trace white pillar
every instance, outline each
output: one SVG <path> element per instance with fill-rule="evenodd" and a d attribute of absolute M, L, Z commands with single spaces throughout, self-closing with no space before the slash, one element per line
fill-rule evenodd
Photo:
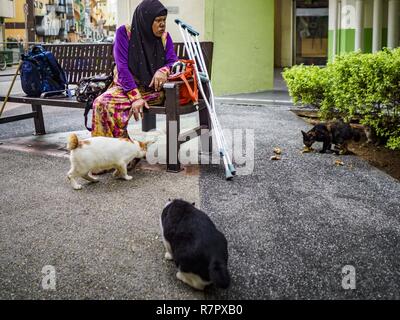
<path fill-rule="evenodd" d="M 4 30 L 5 32 L 4 24 L 0 24 L 0 43 L 3 42 L 4 42 L 4 32 L 5 34 Z"/>
<path fill-rule="evenodd" d="M 398 0 L 389 0 L 388 3 L 388 39 L 387 43 L 389 48 L 394 48 L 398 46 L 399 44 L 399 30 L 400 26 L 399 21 L 400 19 L 398 14 L 399 12 L 400 1 Z"/>
<path fill-rule="evenodd" d="M 359 50 L 363 51 L 363 47 L 364 25 L 364 1 L 362 0 L 356 0 L 356 8 L 355 6 L 356 14 L 356 18 L 355 39 L 355 51 Z"/>
<path fill-rule="evenodd" d="M 333 20 L 332 21 L 331 23 L 330 23 L 333 28 L 333 37 L 332 60 L 334 60 L 337 53 L 337 43 L 338 23 L 338 0 L 332 0 L 329 2 L 329 6 L 331 6 L 331 16 L 328 18 Z"/>
<path fill-rule="evenodd" d="M 380 51 L 382 48 L 382 16 L 383 12 L 382 7 L 382 0 L 374 0 L 373 7 L 373 38 L 372 51 L 375 52 Z"/>

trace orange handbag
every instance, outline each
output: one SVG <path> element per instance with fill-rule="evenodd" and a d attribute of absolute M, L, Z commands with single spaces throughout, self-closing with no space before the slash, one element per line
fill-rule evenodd
<path fill-rule="evenodd" d="M 172 74 L 168 78 L 168 80 L 173 81 L 183 81 L 185 85 L 180 85 L 179 96 L 179 101 L 180 105 L 185 105 L 191 102 L 194 104 L 198 104 L 198 91 L 197 78 L 195 74 L 195 63 L 193 60 L 189 60 L 181 59 L 174 64 L 171 69 Z M 192 78 L 194 80 L 189 82 Z"/>

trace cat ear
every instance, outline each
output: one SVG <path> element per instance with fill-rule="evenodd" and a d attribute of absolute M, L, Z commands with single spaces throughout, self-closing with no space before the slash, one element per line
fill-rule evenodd
<path fill-rule="evenodd" d="M 147 151 L 147 149 L 149 145 L 150 144 L 152 143 L 149 141 L 146 142 L 138 141 L 141 149 L 145 151 Z"/>
<path fill-rule="evenodd" d="M 140 146 L 141 151 L 142 150 L 145 150 L 146 146 L 146 144 L 144 142 L 140 141 L 138 141 Z"/>
<path fill-rule="evenodd" d="M 307 137 L 307 133 L 301 130 L 303 137 Z"/>

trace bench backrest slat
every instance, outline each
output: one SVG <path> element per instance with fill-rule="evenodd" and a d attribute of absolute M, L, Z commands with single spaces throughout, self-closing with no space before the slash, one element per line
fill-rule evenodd
<path fill-rule="evenodd" d="M 83 43 L 81 44 L 52 44 L 44 45 L 45 49 L 52 52 L 66 73 L 70 84 L 76 84 L 82 78 L 96 75 L 104 73 L 107 74 L 111 74 L 114 66 L 113 51 L 113 44 L 107 43 L 97 43 L 91 44 Z M 206 66 L 211 77 L 213 46 L 213 42 L 201 42 L 201 46 L 203 51 Z M 173 45 L 178 57 L 183 59 L 187 58 L 185 47 L 183 43 L 176 43 Z"/>

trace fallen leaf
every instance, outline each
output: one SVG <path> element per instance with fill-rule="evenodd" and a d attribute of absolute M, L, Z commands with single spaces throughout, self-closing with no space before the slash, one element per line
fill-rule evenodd
<path fill-rule="evenodd" d="M 344 162 L 340 160 L 336 160 L 335 163 L 335 165 L 340 166 L 338 165 L 343 166 L 344 164 Z"/>
<path fill-rule="evenodd" d="M 277 155 L 273 156 L 269 159 L 272 160 L 281 160 L 281 157 Z"/>
<path fill-rule="evenodd" d="M 302 153 L 309 153 L 315 150 L 311 147 L 307 147 L 305 146 L 302 151 Z"/>
<path fill-rule="evenodd" d="M 274 150 L 273 150 L 275 154 L 280 155 L 282 152 L 280 148 L 274 148 Z"/>

